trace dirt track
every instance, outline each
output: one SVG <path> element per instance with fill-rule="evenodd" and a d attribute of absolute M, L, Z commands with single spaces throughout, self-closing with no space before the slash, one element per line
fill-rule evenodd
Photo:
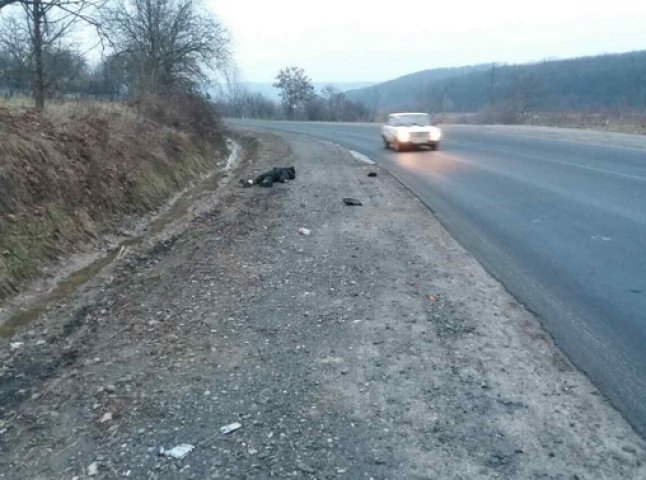
<path fill-rule="evenodd" d="M 262 135 L 258 157 L 244 174 L 259 172 L 273 166 L 296 165 L 297 180 L 271 189 L 224 187 L 185 230 L 149 250 L 133 254 L 66 303 L 58 306 L 14 341 L 25 343 L 12 351 L 8 341 L 0 349 L 0 478 L 42 479 L 84 477 L 94 461 L 100 478 L 296 478 L 397 479 L 552 478 L 557 479 L 646 478 L 645 445 L 581 374 L 564 359 L 536 321 L 452 239 L 421 204 L 385 172 L 359 163 L 343 150 L 300 137 Z M 183 461 L 159 456 L 159 447 L 171 448 L 184 442 L 197 446 Z M 220 426 L 239 421 L 243 427 L 229 435 L 219 433 Z M 344 207 L 342 197 L 359 198 L 363 207 Z M 311 230 L 310 236 L 298 235 L 300 226 Z"/>

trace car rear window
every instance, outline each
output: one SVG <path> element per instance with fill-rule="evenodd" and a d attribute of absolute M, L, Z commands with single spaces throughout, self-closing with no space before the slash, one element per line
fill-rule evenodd
<path fill-rule="evenodd" d="M 395 126 L 428 126 L 431 124 L 429 115 L 423 114 L 410 114 L 412 115 L 399 116 L 391 118 Z"/>

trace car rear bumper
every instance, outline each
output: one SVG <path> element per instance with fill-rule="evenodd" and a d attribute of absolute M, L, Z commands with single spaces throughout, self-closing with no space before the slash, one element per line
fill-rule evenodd
<path fill-rule="evenodd" d="M 402 146 L 408 146 L 413 147 L 420 146 L 426 146 L 431 147 L 439 145 L 439 141 L 430 141 L 420 142 L 410 141 L 408 142 L 397 142 Z"/>

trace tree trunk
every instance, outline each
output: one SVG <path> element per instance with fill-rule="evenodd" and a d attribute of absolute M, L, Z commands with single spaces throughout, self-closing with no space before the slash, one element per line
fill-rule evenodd
<path fill-rule="evenodd" d="M 35 71 L 34 94 L 35 108 L 40 111 L 44 110 L 45 98 L 45 86 L 43 60 L 43 50 L 42 25 L 43 17 L 42 0 L 33 0 L 32 10 L 33 32 L 33 46 L 34 50 L 33 54 Z"/>

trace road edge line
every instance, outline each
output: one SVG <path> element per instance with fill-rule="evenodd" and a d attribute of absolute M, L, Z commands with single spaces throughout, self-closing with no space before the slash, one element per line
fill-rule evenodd
<path fill-rule="evenodd" d="M 371 165 L 375 165 L 375 162 L 365 155 L 361 153 L 351 149 L 347 149 L 349 152 L 353 157 L 361 162 Z"/>

